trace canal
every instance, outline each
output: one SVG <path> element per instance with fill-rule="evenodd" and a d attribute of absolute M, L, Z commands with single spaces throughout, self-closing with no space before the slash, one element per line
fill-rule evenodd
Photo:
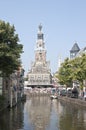
<path fill-rule="evenodd" d="M 57 99 L 52 100 L 47 96 L 43 97 L 45 96 L 38 97 L 32 96 L 34 97 L 28 97 L 25 103 L 19 103 L 18 105 L 11 109 L 8 108 L 0 112 L 0 130 L 86 130 L 86 110 L 82 108 L 77 107 L 79 106 L 74 106 L 69 104 L 65 104 L 65 103 L 60 101 Z"/>

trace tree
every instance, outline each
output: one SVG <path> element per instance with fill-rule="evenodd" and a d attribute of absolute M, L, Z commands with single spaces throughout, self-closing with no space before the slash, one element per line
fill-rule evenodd
<path fill-rule="evenodd" d="M 63 64 L 62 62 L 61 68 L 60 68 L 58 73 L 58 77 L 60 84 L 63 84 L 67 86 L 71 86 L 72 82 L 71 71 L 71 65 L 68 58 L 66 59 L 65 60 Z"/>
<path fill-rule="evenodd" d="M 83 54 L 82 57 L 81 64 L 81 68 L 83 76 L 83 80 L 86 80 L 86 54 Z"/>
<path fill-rule="evenodd" d="M 73 61 L 72 63 L 74 68 L 73 75 L 75 76 L 72 76 L 76 79 L 75 80 L 79 81 L 81 88 L 83 88 L 83 81 L 86 80 L 86 55 L 84 54 L 79 57 L 76 57 Z"/>
<path fill-rule="evenodd" d="M 79 82 L 79 83 L 82 89 L 83 87 L 83 81 L 86 80 L 86 54 L 84 54 L 79 57 L 77 57 L 71 60 L 67 59 L 63 62 L 59 70 L 57 78 L 58 78 L 60 83 L 63 84 L 65 84 L 67 86 L 71 85 L 73 82 L 74 81 Z"/>
<path fill-rule="evenodd" d="M 22 52 L 23 46 L 22 44 L 19 44 L 19 39 L 18 34 L 15 33 L 16 30 L 15 29 L 14 25 L 11 26 L 8 21 L 7 24 L 5 21 L 1 21 L 0 19 L 0 71 L 2 76 L 8 76 L 14 72 L 16 70 L 17 70 L 21 63 L 20 58 Z"/>

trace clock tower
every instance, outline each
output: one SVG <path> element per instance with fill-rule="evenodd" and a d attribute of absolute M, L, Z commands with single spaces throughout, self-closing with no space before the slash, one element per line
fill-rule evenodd
<path fill-rule="evenodd" d="M 39 24 L 39 28 L 37 36 L 37 40 L 35 52 L 35 61 L 37 62 L 41 62 L 45 63 L 46 61 L 46 53 L 44 40 L 42 31 L 40 30 L 42 30 L 42 26 L 40 25 Z"/>
<path fill-rule="evenodd" d="M 46 61 L 46 52 L 44 38 L 44 34 L 42 32 L 42 25 L 40 24 L 38 28 L 37 39 L 35 51 L 35 61 L 31 63 L 31 68 L 29 72 L 28 73 L 28 86 L 37 87 L 45 87 L 50 86 L 52 81 L 51 78 L 50 62 L 51 61 Z"/>

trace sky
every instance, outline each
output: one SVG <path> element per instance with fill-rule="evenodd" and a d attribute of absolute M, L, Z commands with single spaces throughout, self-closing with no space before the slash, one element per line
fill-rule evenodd
<path fill-rule="evenodd" d="M 51 62 L 50 63 L 51 73 L 55 73 L 58 69 L 58 61 L 60 56 L 62 61 L 64 61 L 64 59 L 70 56 L 70 50 L 76 41 L 80 48 L 84 48 L 86 45 L 86 0 L 0 0 L 0 20 L 11 23 L 10 24 L 10 25 L 14 25 L 17 33 L 19 37 L 21 45 L 22 43 L 24 52 L 21 56 L 21 60 L 24 68 L 25 70 L 25 76 L 31 68 L 31 61 L 35 61 L 35 56 L 34 49 L 36 45 L 38 29 L 39 24 L 41 23 L 42 25 L 42 31 L 44 34 L 44 39 L 47 52 L 47 60 Z"/>

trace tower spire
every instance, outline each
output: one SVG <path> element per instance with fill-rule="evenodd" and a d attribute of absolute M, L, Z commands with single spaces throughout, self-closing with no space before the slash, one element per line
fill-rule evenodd
<path fill-rule="evenodd" d="M 44 60 L 42 61 L 46 62 L 46 52 L 45 45 L 43 37 L 44 34 L 43 33 L 41 30 L 42 29 L 42 25 L 40 24 L 38 27 L 39 31 L 38 29 L 37 37 L 37 41 L 35 53 L 35 60 L 37 61 Z"/>
<path fill-rule="evenodd" d="M 42 30 L 42 25 L 41 24 L 38 26 L 39 30 L 37 36 L 38 41 L 39 40 L 43 40 L 44 38 L 43 39 L 43 34 L 41 30 Z"/>
<path fill-rule="evenodd" d="M 39 29 L 40 32 L 42 30 L 42 26 L 40 22 Z"/>

